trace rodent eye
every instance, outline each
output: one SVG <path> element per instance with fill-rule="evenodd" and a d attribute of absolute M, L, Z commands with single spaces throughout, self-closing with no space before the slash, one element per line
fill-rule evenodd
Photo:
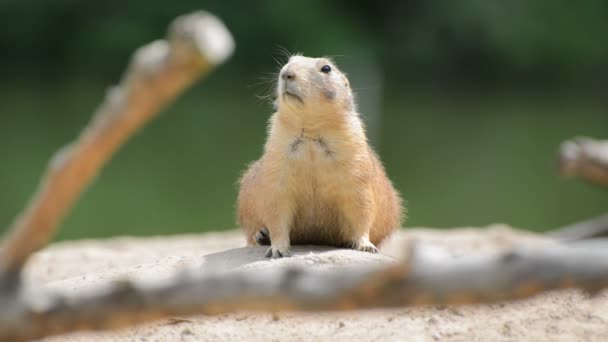
<path fill-rule="evenodd" d="M 331 71 L 331 67 L 329 65 L 325 65 L 321 68 L 321 72 L 325 73 L 329 73 Z"/>

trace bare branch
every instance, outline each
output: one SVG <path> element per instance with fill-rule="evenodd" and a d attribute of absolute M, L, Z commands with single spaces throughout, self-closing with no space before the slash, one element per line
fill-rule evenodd
<path fill-rule="evenodd" d="M 581 177 L 586 180 L 604 186 L 608 186 L 608 141 L 600 141 L 583 137 L 581 137 L 563 142 L 560 148 L 559 157 L 559 167 L 560 173 L 566 176 L 576 176 Z"/>
<path fill-rule="evenodd" d="M 485 303 L 526 298 L 542 292 L 556 289 L 579 288 L 593 293 L 608 286 L 608 242 L 600 241 L 593 245 L 577 244 L 547 248 L 522 248 L 503 254 L 489 254 L 456 258 L 432 258 L 413 247 L 408 262 L 377 269 L 363 268 L 328 272 L 293 268 L 272 268 L 263 270 L 208 274 L 190 271 L 162 283 L 135 283 L 126 281 L 90 294 L 69 297 L 64 295 L 22 295 L 13 299 L 13 304 L 23 309 L 16 314 L 0 316 L 0 339 L 30 339 L 81 330 L 115 329 L 170 316 L 182 316 L 198 314 L 214 315 L 237 311 L 258 311 L 263 312 L 344 310 L 398 307 L 412 305 L 436 305 Z"/>
<path fill-rule="evenodd" d="M 234 44 L 230 34 L 219 19 L 205 12 L 197 12 L 176 19 L 170 27 L 167 40 L 159 40 L 142 47 L 134 54 L 131 63 L 120 84 L 109 91 L 105 99 L 96 112 L 92 121 L 75 142 L 61 150 L 53 157 L 35 195 L 13 224 L 0 252 L 0 279 L 15 278 L 30 254 L 46 245 L 53 235 L 58 225 L 78 197 L 116 150 L 145 123 L 155 116 L 160 110 L 201 76 L 226 59 L 232 52 Z"/>
<path fill-rule="evenodd" d="M 561 241 L 568 242 L 581 240 L 602 237 L 608 237 L 608 214 L 604 214 L 604 215 L 568 226 L 548 232 L 547 235 Z"/>

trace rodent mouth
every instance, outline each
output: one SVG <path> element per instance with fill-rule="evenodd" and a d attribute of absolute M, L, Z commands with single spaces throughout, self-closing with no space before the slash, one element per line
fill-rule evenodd
<path fill-rule="evenodd" d="M 303 102 L 302 98 L 298 95 L 288 91 L 289 90 L 285 90 L 283 93 L 283 95 L 285 98 L 289 98 L 294 99 L 301 103 L 303 103 Z"/>

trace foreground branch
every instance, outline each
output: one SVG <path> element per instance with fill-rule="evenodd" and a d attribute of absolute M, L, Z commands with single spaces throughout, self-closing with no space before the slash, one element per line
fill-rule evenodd
<path fill-rule="evenodd" d="M 53 235 L 58 225 L 81 193 L 116 150 L 145 123 L 155 116 L 160 110 L 197 79 L 229 56 L 234 48 L 230 33 L 218 19 L 204 11 L 177 18 L 170 28 L 167 41 L 159 40 L 140 48 L 134 55 L 130 66 L 119 85 L 110 90 L 88 127 L 84 130 L 77 141 L 61 150 L 53 157 L 36 193 L 25 210 L 21 213 L 10 229 L 0 252 L 0 280 L 6 286 L 9 278 L 15 279 L 30 254 L 46 245 Z"/>
<path fill-rule="evenodd" d="M 578 244 L 547 249 L 518 249 L 502 255 L 487 255 L 440 259 L 431 258 L 414 247 L 408 262 L 379 269 L 361 269 L 326 272 L 316 270 L 274 268 L 261 271 L 217 274 L 184 273 L 169 282 L 136 284 L 126 281 L 88 295 L 69 297 L 58 295 L 22 295 L 2 304 L 3 309 L 11 306 L 22 308 L 17 314 L 0 316 L 0 340 L 41 338 L 45 336 L 81 330 L 115 329 L 166 317 L 199 314 L 213 315 L 243 310 L 267 312 L 292 311 L 344 310 L 398 307 L 412 305 L 434 305 L 484 303 L 525 298 L 542 292 L 556 289 L 579 288 L 593 293 L 608 286 L 608 242 L 602 241 L 590 246 Z"/>
<path fill-rule="evenodd" d="M 562 174 L 566 176 L 577 176 L 596 184 L 604 186 L 608 186 L 608 141 L 600 141 L 582 137 L 563 142 L 560 148 L 559 157 L 559 169 Z"/>

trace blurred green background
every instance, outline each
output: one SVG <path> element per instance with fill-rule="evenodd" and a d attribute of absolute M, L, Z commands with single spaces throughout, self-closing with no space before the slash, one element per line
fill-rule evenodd
<path fill-rule="evenodd" d="M 563 0 L 389 1 L 150 1 L 2 0 L 0 4 L 0 138 L 0 227 L 7 227 L 32 193 L 49 157 L 57 148 L 72 140 L 88 121 L 108 86 L 117 82 L 134 48 L 163 36 L 168 23 L 176 16 L 197 9 L 208 9 L 222 18 L 235 36 L 237 48 L 233 59 L 183 96 L 122 149 L 83 196 L 63 225 L 58 239 L 111 236 L 119 234 L 144 235 L 210 231 L 235 228 L 234 207 L 237 192 L 236 181 L 246 164 L 261 155 L 271 104 L 260 98 L 272 91 L 276 60 L 284 61 L 283 49 L 311 56 L 332 55 L 343 70 L 349 74 L 372 140 L 395 184 L 408 202 L 409 216 L 406 226 L 454 227 L 459 226 L 481 226 L 497 222 L 540 231 L 572 223 L 605 212 L 608 193 L 580 181 L 560 179 L 555 172 L 555 157 L 560 141 L 576 135 L 606 137 L 608 126 L 606 86 L 608 67 L 608 2 L 597 0 L 573 2 Z"/>

